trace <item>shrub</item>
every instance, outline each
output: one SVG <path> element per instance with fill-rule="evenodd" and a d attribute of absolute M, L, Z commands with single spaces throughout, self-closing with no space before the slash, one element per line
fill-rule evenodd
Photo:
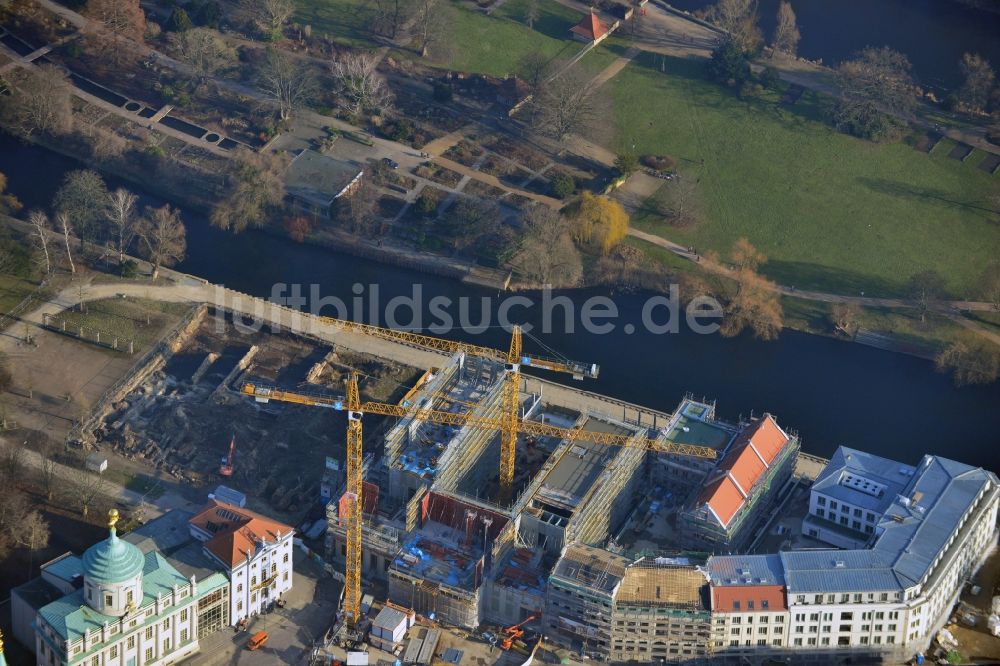
<path fill-rule="evenodd" d="M 221 9 L 219 4 L 214 0 L 209 0 L 195 5 L 193 12 L 193 21 L 200 26 L 214 28 L 218 29 L 221 16 Z"/>
<path fill-rule="evenodd" d="M 424 190 L 416 202 L 417 211 L 422 215 L 426 217 L 435 213 L 440 199 L 435 191 Z"/>
<path fill-rule="evenodd" d="M 289 237 L 298 242 L 303 242 L 308 234 L 312 232 L 312 224 L 310 220 L 304 216 L 290 216 L 285 218 L 283 223 L 285 230 Z"/>
<path fill-rule="evenodd" d="M 629 176 L 639 168 L 639 161 L 638 156 L 631 152 L 625 152 L 618 155 L 614 161 L 614 165 L 619 172 L 624 176 Z"/>
<path fill-rule="evenodd" d="M 77 58 L 81 56 L 83 52 L 82 46 L 80 45 L 79 40 L 73 40 L 66 45 L 65 52 L 68 57 L 73 58 Z"/>
<path fill-rule="evenodd" d="M 433 86 L 433 100 L 440 103 L 449 103 L 452 99 L 453 93 L 451 87 L 445 83 L 435 82 Z"/>
<path fill-rule="evenodd" d="M 185 10 L 179 6 L 175 6 L 171 13 L 167 23 L 166 30 L 173 32 L 185 32 L 192 29 L 194 26 L 189 16 Z"/>
<path fill-rule="evenodd" d="M 119 265 L 119 271 L 122 278 L 129 279 L 133 279 L 137 277 L 138 273 L 138 265 L 136 261 L 129 259 Z"/>
<path fill-rule="evenodd" d="M 764 88 L 761 84 L 750 81 L 745 81 L 740 87 L 738 94 L 739 98 L 745 100 L 760 98 L 764 93 Z"/>
<path fill-rule="evenodd" d="M 658 171 L 668 171 L 674 169 L 676 162 L 672 157 L 665 155 L 646 155 L 641 158 L 641 162 L 648 167 Z"/>
<path fill-rule="evenodd" d="M 728 39 L 718 46 L 713 52 L 708 67 L 708 73 L 713 79 L 732 85 L 738 84 L 750 78 L 750 68 L 749 63 L 742 49 L 732 40 Z"/>
<path fill-rule="evenodd" d="M 387 122 L 383 125 L 382 130 L 386 137 L 397 142 L 407 142 L 413 137 L 414 131 L 414 126 L 412 122 L 406 119 L 399 119 Z"/>
<path fill-rule="evenodd" d="M 761 73 L 759 77 L 760 84 L 766 88 L 771 89 L 776 89 L 780 83 L 781 79 L 776 69 L 772 67 L 766 67 Z"/>
<path fill-rule="evenodd" d="M 564 199 L 572 195 L 576 189 L 576 184 L 575 180 L 571 175 L 563 173 L 559 173 L 552 177 L 550 184 L 552 195 L 557 198 Z"/>

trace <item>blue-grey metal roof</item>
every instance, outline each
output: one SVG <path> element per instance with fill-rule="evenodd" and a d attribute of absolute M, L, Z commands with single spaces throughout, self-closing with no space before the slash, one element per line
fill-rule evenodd
<path fill-rule="evenodd" d="M 937 555 L 943 550 L 962 517 L 976 501 L 984 486 L 997 485 L 996 476 L 982 469 L 935 456 L 925 456 L 905 493 L 892 504 L 877 527 L 874 549 L 894 561 L 894 570 L 910 585 L 918 583 L 927 573 Z"/>
<path fill-rule="evenodd" d="M 881 514 L 890 505 L 894 498 L 911 480 L 915 468 L 911 466 L 865 452 L 840 446 L 813 484 L 812 489 L 837 500 Z M 871 493 L 849 482 L 858 479 L 869 480 L 880 489 L 881 493 Z"/>
<path fill-rule="evenodd" d="M 780 555 L 785 572 L 789 594 L 832 593 L 895 591 L 901 588 L 900 582 L 887 560 L 873 550 L 829 550 L 784 551 Z"/>
<path fill-rule="evenodd" d="M 61 557 L 42 566 L 44 572 L 62 580 L 72 584 L 82 577 L 83 573 L 83 564 L 81 558 L 70 553 L 66 553 Z"/>
<path fill-rule="evenodd" d="M 830 549 L 785 552 L 780 553 L 789 593 L 815 593 L 900 591 L 917 584 L 928 574 L 934 560 L 957 529 L 960 520 L 976 502 L 981 492 L 994 492 L 1000 485 L 994 473 L 936 456 L 925 456 L 916 468 L 908 484 L 894 495 L 878 526 L 871 549 L 842 550 Z"/>
<path fill-rule="evenodd" d="M 391 633 L 398 627 L 405 622 L 407 617 L 405 613 L 397 609 L 385 606 L 379 612 L 373 622 L 373 626 L 382 629 L 386 629 Z"/>
<path fill-rule="evenodd" d="M 776 554 L 768 555 L 733 555 L 713 556 L 708 559 L 706 567 L 713 585 L 718 586 L 775 585 L 785 585 L 785 578 L 781 558 Z"/>

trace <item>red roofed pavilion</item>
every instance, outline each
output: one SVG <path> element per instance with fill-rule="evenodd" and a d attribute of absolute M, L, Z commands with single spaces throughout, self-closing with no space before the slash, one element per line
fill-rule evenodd
<path fill-rule="evenodd" d="M 586 42 L 598 42 L 605 38 L 609 33 L 609 28 L 600 19 L 596 13 L 592 12 L 583 18 L 577 25 L 573 26 L 570 30 L 573 34 L 575 39 Z"/>

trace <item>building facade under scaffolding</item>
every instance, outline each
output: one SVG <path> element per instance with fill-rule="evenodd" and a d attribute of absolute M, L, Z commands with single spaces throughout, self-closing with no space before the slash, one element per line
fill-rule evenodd
<path fill-rule="evenodd" d="M 688 662 L 706 657 L 710 648 L 711 615 L 706 576 L 687 558 L 642 558 L 636 561 L 602 549 L 575 543 L 567 546 L 552 573 L 546 591 L 544 628 L 551 639 L 601 662 Z"/>

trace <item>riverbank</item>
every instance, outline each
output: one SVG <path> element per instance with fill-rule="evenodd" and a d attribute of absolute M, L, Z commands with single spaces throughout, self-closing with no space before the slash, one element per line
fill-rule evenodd
<path fill-rule="evenodd" d="M 494 293 L 502 291 L 507 284 L 507 274 L 496 270 L 484 270 L 476 266 L 383 243 L 359 240 L 337 230 L 309 239 L 308 246 L 318 248 L 325 253 L 342 253 L 386 266 L 418 271 L 425 275 L 441 277 L 466 286 L 486 288 Z M 935 318 L 932 326 L 917 325 L 907 316 L 886 309 L 863 318 L 861 326 L 877 333 L 880 344 L 895 340 L 896 344 L 881 347 L 929 359 L 953 339 L 961 328 L 944 318 Z M 208 239 L 204 236 L 208 226 L 204 218 L 210 208 L 205 201 L 186 192 L 165 191 L 159 181 L 148 178 L 141 170 L 125 171 L 96 163 L 93 167 L 116 178 L 138 185 L 141 189 L 184 207 L 187 213 L 185 220 L 189 229 L 189 246 L 216 247 L 223 254 L 220 243 L 229 246 L 244 245 L 245 239 L 225 232 L 213 231 Z M 787 329 L 844 341 L 844 337 L 837 334 L 829 320 L 829 305 L 807 301 L 786 293 L 783 298 L 785 304 Z M 653 255 L 673 275 L 693 271 L 702 275 L 702 266 L 679 258 L 666 250 Z M 63 146 L 37 142 L 24 145 L 51 152 L 80 164 L 81 158 Z M 46 207 L 59 182 L 55 178 L 47 191 L 36 198 L 26 198 L 27 207 Z M 282 242 L 292 243 L 281 231 L 273 226 L 258 231 Z M 611 285 L 593 284 L 589 286 L 604 291 L 615 288 Z M 45 168 L 46 173 L 54 173 L 57 167 Z M 525 291 L 527 286 L 512 285 L 520 291 Z M 328 254 L 329 258 L 336 261 L 336 255 Z M 16 174 L 12 182 L 16 185 L 18 178 Z M 163 201 L 150 201 L 157 206 Z M 31 185 L 37 187 L 37 178 Z"/>

